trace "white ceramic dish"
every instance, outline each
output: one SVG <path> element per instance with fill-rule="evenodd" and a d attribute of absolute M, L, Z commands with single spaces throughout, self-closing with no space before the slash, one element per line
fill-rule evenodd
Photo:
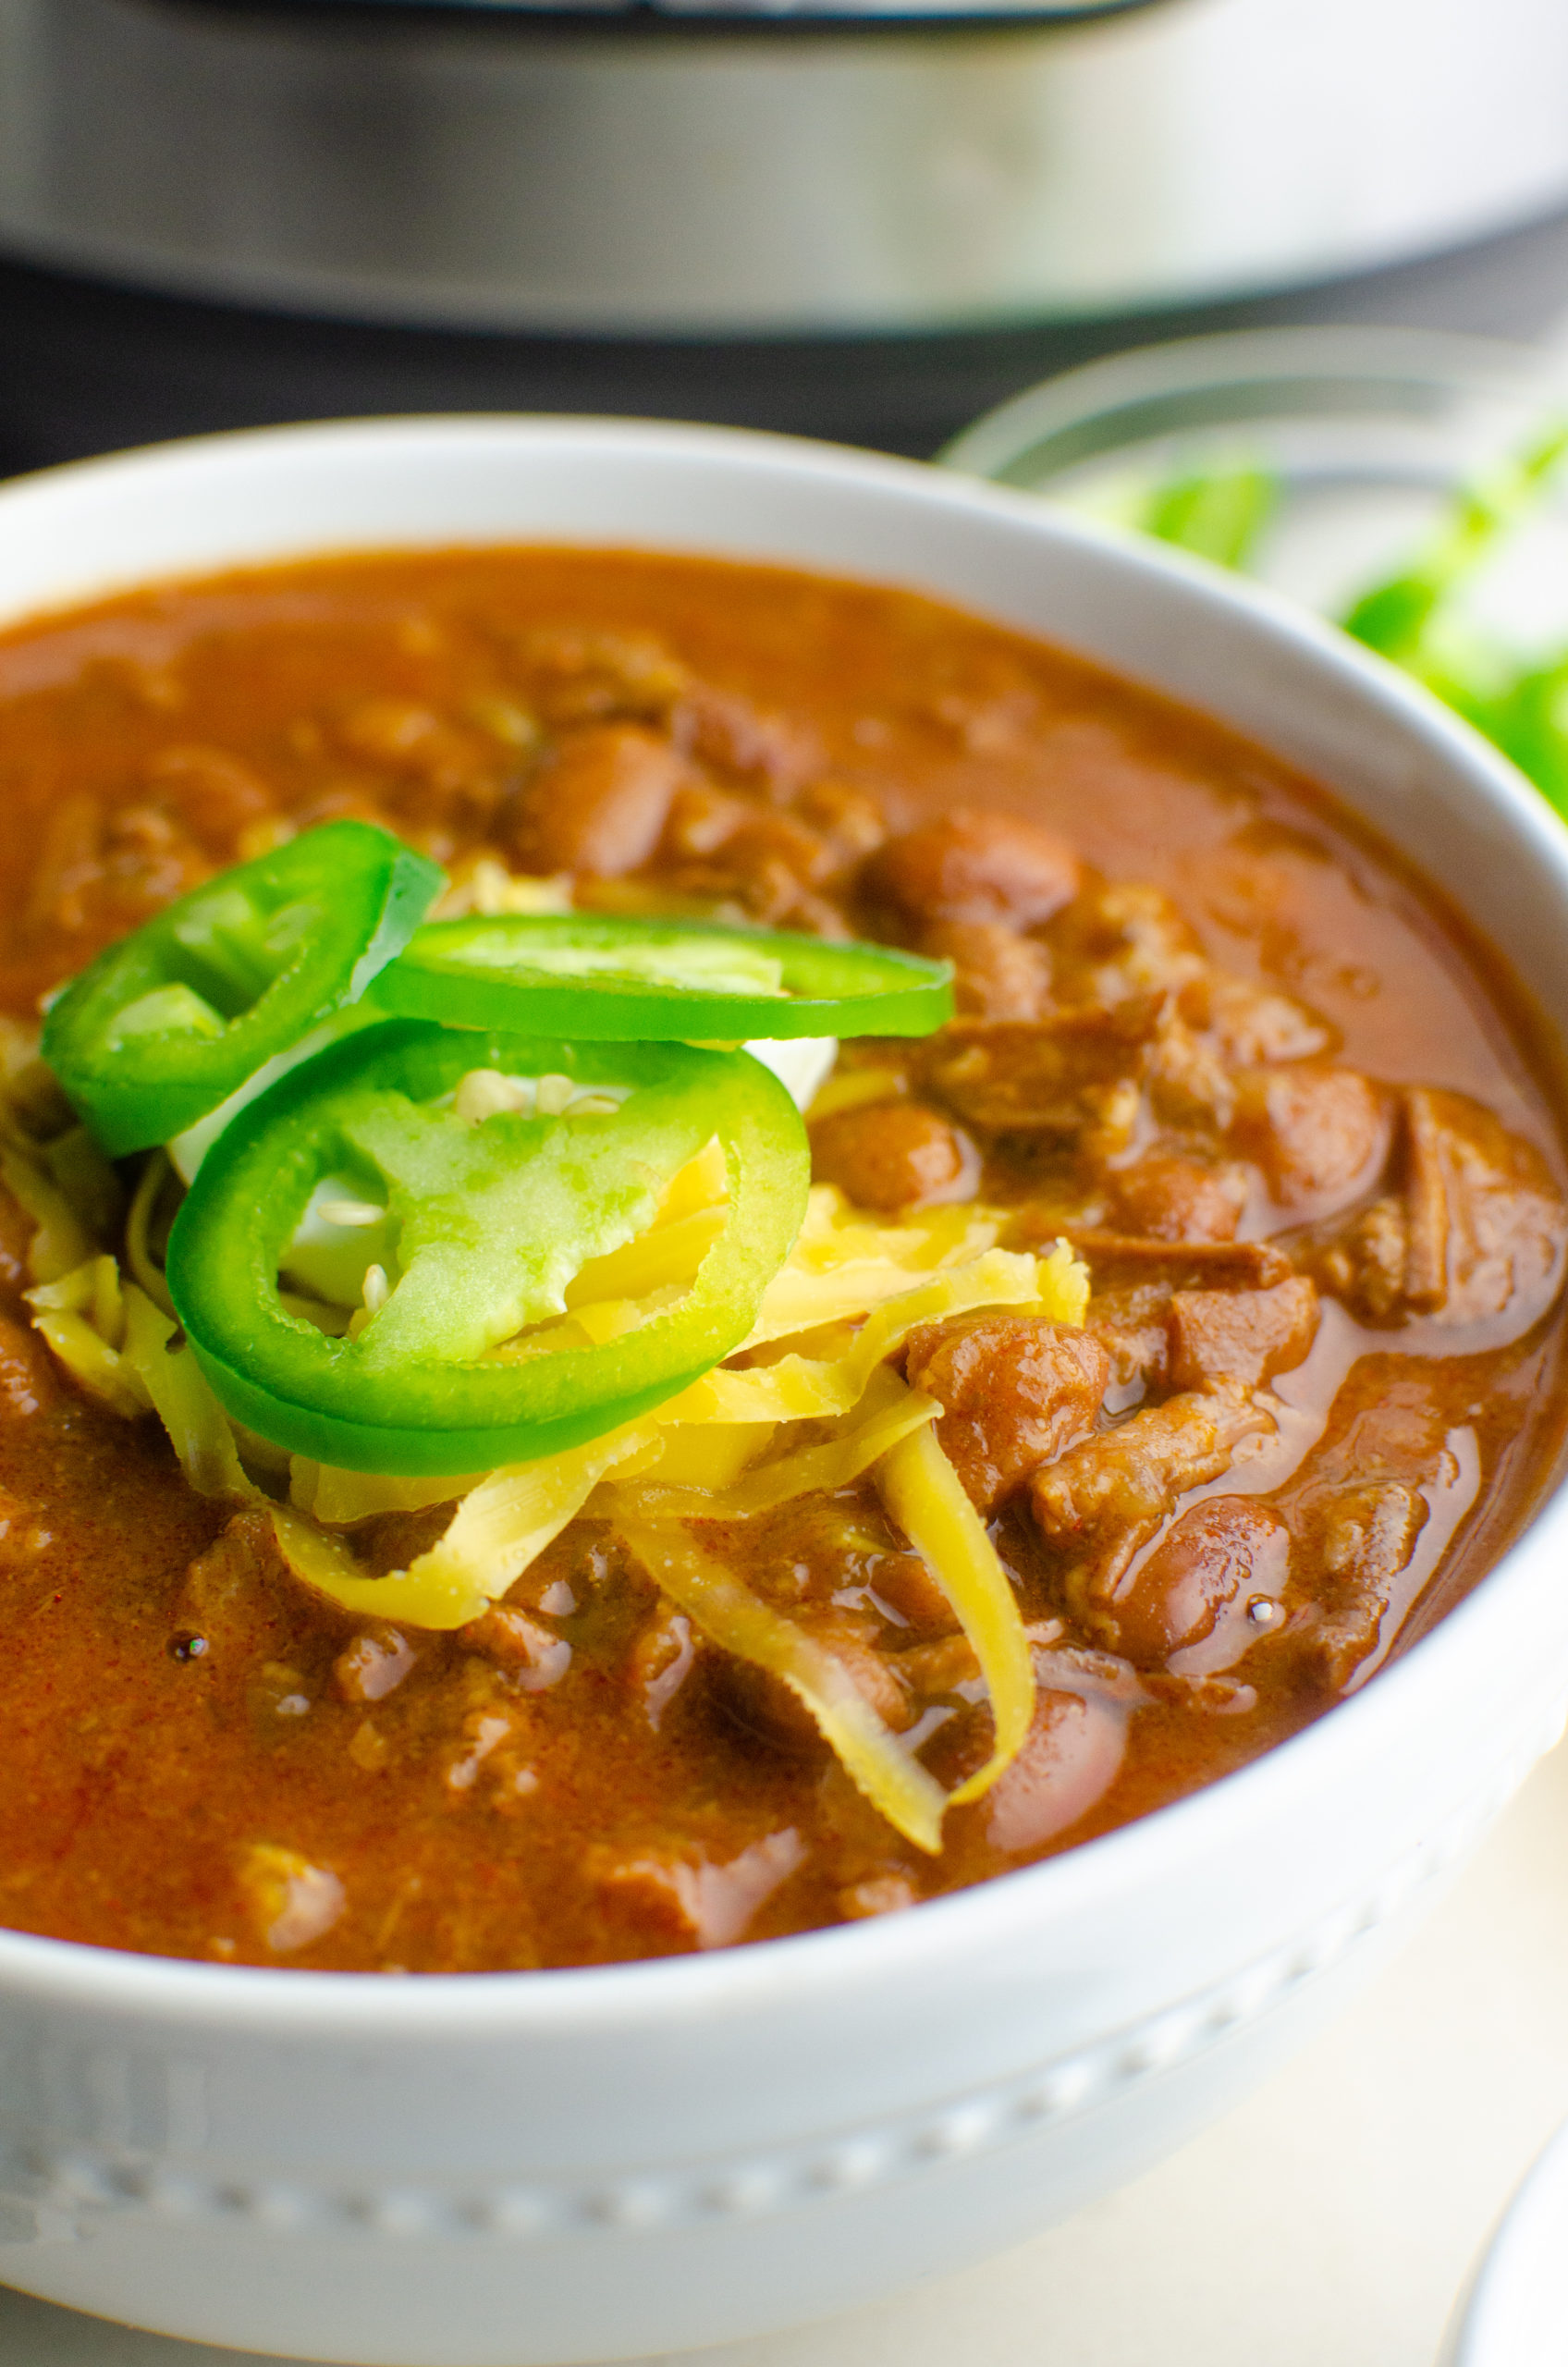
<path fill-rule="evenodd" d="M 1558 2367 L 1568 2355 L 1568 2128 L 1563 2128 L 1541 2152 L 1511 2201 L 1452 2325 L 1439 2367 Z"/>
<path fill-rule="evenodd" d="M 1561 1724 L 1568 1691 L 1568 1592 L 1560 1582 L 1568 1510 L 1556 1495 L 1488 1583 L 1407 1657 L 1294 1741 L 1197 1797 L 1047 1864 L 896 1919 L 707 1957 L 582 1972 L 399 1981 L 182 1965 L 0 1934 L 0 2275 L 36 2293 L 185 2336 L 387 2367 L 511 2367 L 685 2348 L 802 2320 L 987 2253 L 1132 2173 L 1222 2106 L 1385 1950 L 1405 1914 L 1470 1846 Z M 0 492 L 0 619 L 165 573 L 337 547 L 539 537 L 762 556 L 924 587 L 1077 648 L 1224 718 L 1322 779 L 1422 862 L 1512 958 L 1555 1025 L 1568 1033 L 1568 836 L 1501 761 L 1412 686 L 1271 596 L 996 490 L 905 465 L 763 436 L 608 423 L 477 420 L 275 431 L 74 468 Z"/>

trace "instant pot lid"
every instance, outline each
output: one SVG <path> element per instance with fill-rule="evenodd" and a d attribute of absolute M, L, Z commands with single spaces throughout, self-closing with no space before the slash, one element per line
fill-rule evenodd
<path fill-rule="evenodd" d="M 401 0 L 0 0 L 0 248 L 17 260 L 152 289 L 343 319 L 527 334 L 708 338 L 968 330 L 1112 314 L 1324 279 L 1516 225 L 1568 198 L 1568 13 L 1558 0 L 1503 0 L 1433 12 L 1427 0 L 1147 0 L 1141 6 L 986 0 L 958 17 L 950 0 L 549 0 L 549 8 Z"/>
<path fill-rule="evenodd" d="M 183 0 L 190 8 L 237 16 L 280 12 L 307 22 L 312 16 L 388 14 L 407 18 L 427 12 L 435 17 L 544 19 L 706 24 L 730 29 L 751 25 L 778 30 L 803 23 L 817 29 L 839 25 L 851 29 L 976 25 L 990 22 L 1061 26 L 1171 6 L 1173 0 Z"/>

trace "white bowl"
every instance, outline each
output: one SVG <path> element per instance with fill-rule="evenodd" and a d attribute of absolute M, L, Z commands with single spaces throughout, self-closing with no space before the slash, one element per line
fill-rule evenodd
<path fill-rule="evenodd" d="M 1568 1689 L 1563 1499 L 1553 1498 L 1493 1576 L 1414 1650 L 1302 1735 L 1194 1797 L 1045 1864 L 896 1918 L 692 1959 L 584 1971 L 405 1979 L 213 1968 L 0 1934 L 0 2275 L 41 2296 L 191 2337 L 390 2367 L 508 2367 L 664 2350 L 753 2334 L 837 2309 L 998 2249 L 1139 2169 L 1224 2105 L 1381 1956 L 1408 1912 L 1476 1838 L 1562 1723 Z M 1425 695 L 1301 613 L 1175 555 L 1120 539 L 1005 492 L 899 463 L 766 436 L 613 423 L 474 418 L 263 432 L 68 469 L 0 491 L 0 619 L 167 573 L 337 548 L 537 537 L 767 558 L 920 587 L 1069 645 L 1223 718 L 1323 780 L 1424 865 L 1510 957 L 1560 1029 L 1568 1022 L 1568 836 L 1512 771 Z"/>

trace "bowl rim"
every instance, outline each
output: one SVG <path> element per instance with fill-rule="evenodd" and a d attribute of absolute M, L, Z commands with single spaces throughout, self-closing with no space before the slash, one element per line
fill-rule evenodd
<path fill-rule="evenodd" d="M 1471 1658 L 1471 1635 L 1523 1587 L 1537 1551 L 1557 1539 L 1568 1546 L 1568 1498 L 1561 1458 L 1517 1536 L 1461 1601 L 1371 1681 L 1251 1761 L 1179 1799 L 1040 1861 L 923 1903 L 918 1910 L 680 1957 L 533 1970 L 410 1975 L 239 1965 L 151 1955 L 0 1928 L 0 1995 L 232 2035 L 397 2038 L 460 2044 L 498 2035 L 543 2037 L 675 2025 L 884 1981 L 889 1968 L 980 1954 L 1024 1926 L 1078 1916 L 1106 1895 L 1135 1892 L 1143 1871 L 1210 1851 L 1231 1833 L 1267 1823 L 1313 1788 L 1325 1754 L 1374 1756 L 1376 1734 L 1437 1694 Z M 232 460 L 290 462 L 354 449 L 388 461 L 499 439 L 516 452 L 586 445 L 663 460 L 766 469 L 901 499 L 937 516 L 989 516 L 1058 545 L 1092 550 L 1170 588 L 1211 619 L 1288 644 L 1460 771 L 1509 825 L 1513 844 L 1552 871 L 1568 907 L 1568 828 L 1505 758 L 1418 684 L 1280 594 L 1104 522 L 1053 509 L 1030 494 L 925 464 L 770 432 L 570 414 L 470 413 L 312 423 L 228 432 L 67 463 L 0 484 L 0 529 L 18 512 L 164 477 L 202 476 Z M 463 533 L 413 537 L 395 532 L 377 542 L 294 542 L 183 567 L 113 576 L 61 598 L 0 612 L 0 632 L 142 587 L 353 551 L 481 547 Z M 1005 615 L 936 587 L 931 595 L 1007 625 Z M 701 538 L 680 548 L 745 560 L 743 554 Z M 865 583 L 910 582 L 889 571 L 871 570 Z M 593 537 L 600 547 L 655 547 Z"/>

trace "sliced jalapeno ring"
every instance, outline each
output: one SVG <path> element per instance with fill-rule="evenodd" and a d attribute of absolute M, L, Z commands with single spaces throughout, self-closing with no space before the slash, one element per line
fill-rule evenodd
<path fill-rule="evenodd" d="M 349 1037 L 288 1074 L 239 1113 L 207 1155 L 171 1231 L 167 1286 L 193 1352 L 229 1414 L 278 1446 L 347 1468 L 409 1475 L 467 1473 L 537 1457 L 594 1437 L 671 1396 L 730 1352 L 749 1331 L 764 1290 L 790 1250 L 804 1209 L 810 1165 L 802 1122 L 783 1085 L 751 1056 L 668 1043 L 576 1044 L 392 1021 Z M 647 1229 L 668 1183 L 717 1136 L 729 1186 L 725 1223 L 683 1293 L 603 1343 L 532 1353 L 519 1333 L 559 1312 L 579 1269 Z M 324 1213 L 331 1224 L 376 1246 L 353 1332 L 331 1337 L 287 1300 L 281 1276 L 306 1217 Z"/>
<path fill-rule="evenodd" d="M 951 966 L 877 945 L 638 916 L 569 914 L 473 916 L 423 926 L 374 984 L 374 998 L 389 1011 L 464 1026 L 560 1034 L 577 1039 L 729 1041 L 928 1034 L 952 1015 Z"/>
<path fill-rule="evenodd" d="M 44 1027 L 41 1051 L 104 1149 L 116 1157 L 167 1142 L 218 1107 L 269 1061 L 286 1052 L 320 1023 L 357 1000 L 374 976 L 406 943 L 443 883 L 441 870 L 384 829 L 352 819 L 323 825 L 196 888 L 99 956 L 52 1004 Z"/>

